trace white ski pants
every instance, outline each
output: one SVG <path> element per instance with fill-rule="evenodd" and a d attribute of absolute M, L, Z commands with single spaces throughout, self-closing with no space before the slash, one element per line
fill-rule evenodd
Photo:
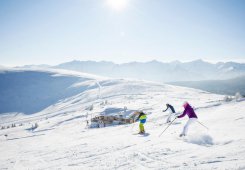
<path fill-rule="evenodd" d="M 171 113 L 173 112 L 169 113 L 169 115 L 167 119 L 166 123 L 168 123 L 172 121 L 172 119 L 171 121 L 172 117 L 175 117 L 175 113 Z"/>
<path fill-rule="evenodd" d="M 168 112 L 169 114 L 167 118 L 166 123 L 167 123 L 171 122 L 173 117 L 176 117 L 176 113 L 173 113 L 170 109 Z"/>
<path fill-rule="evenodd" d="M 185 125 L 181 134 L 183 135 L 187 135 L 188 130 L 190 125 L 196 122 L 197 120 L 197 118 L 189 118 L 189 119 Z"/>

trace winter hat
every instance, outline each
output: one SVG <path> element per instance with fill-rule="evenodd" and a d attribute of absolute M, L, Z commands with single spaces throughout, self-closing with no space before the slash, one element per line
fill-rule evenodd
<path fill-rule="evenodd" d="M 186 108 L 188 104 L 189 105 L 190 104 L 186 101 L 183 103 L 183 107 Z"/>

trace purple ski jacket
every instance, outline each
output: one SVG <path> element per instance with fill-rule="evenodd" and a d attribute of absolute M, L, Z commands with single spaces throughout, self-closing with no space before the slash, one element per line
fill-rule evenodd
<path fill-rule="evenodd" d="M 194 111 L 192 107 L 188 104 L 185 108 L 184 112 L 180 115 L 176 117 L 181 118 L 183 117 L 187 114 L 189 118 L 197 118 L 197 116 Z"/>

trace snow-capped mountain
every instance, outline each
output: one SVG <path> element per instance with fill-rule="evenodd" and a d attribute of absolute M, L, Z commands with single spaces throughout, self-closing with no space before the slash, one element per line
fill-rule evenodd
<path fill-rule="evenodd" d="M 212 64 L 202 60 L 198 60 L 184 63 L 176 61 L 169 63 L 164 63 L 153 60 L 154 61 L 144 63 L 136 62 L 127 63 L 123 64 L 115 64 L 111 62 L 107 62 L 81 61 L 73 61 L 55 66 L 55 68 L 59 68 L 90 73 L 105 76 L 117 78 L 125 78 L 127 77 L 147 80 L 159 82 L 186 81 L 209 80 L 216 80 L 234 78 L 240 76 L 245 75 L 245 64 L 236 63 L 232 62 Z"/>
<path fill-rule="evenodd" d="M 0 72 L 0 106 L 0 113 L 13 112 L 19 112 L 23 113 L 28 114 L 34 113 L 40 111 L 49 106 L 56 103 L 60 100 L 68 98 L 91 88 L 97 87 L 96 81 L 97 81 L 94 77 L 99 78 L 88 74 L 77 73 L 70 71 L 65 71 L 50 69 L 41 70 L 35 69 L 8 69 L 8 70 Z"/>
<path fill-rule="evenodd" d="M 105 78 L 81 73 L 50 69 L 41 70 L 29 69 L 15 69 L 0 72 L 1 81 L 1 101 L 8 101 L 14 104 L 18 102 L 31 102 L 25 107 L 30 107 L 37 102 L 43 103 L 54 95 L 54 99 L 40 109 L 35 110 L 33 114 L 22 114 L 10 113 L 0 114 L 0 140 L 1 144 L 0 169 L 103 169 L 243 169 L 245 165 L 245 136 L 244 115 L 245 109 L 243 100 L 227 102 L 223 101 L 224 96 L 213 94 L 200 90 L 136 80 L 118 79 Z M 116 114 L 122 114 L 134 112 L 136 110 L 142 110 L 147 113 L 147 121 L 145 125 L 145 130 L 150 135 L 134 135 L 138 130 L 138 122 L 126 125 L 111 126 L 103 128 L 88 128 L 87 123 L 94 116 L 109 112 Z M 178 119 L 159 137 L 160 133 L 167 127 L 166 120 L 169 113 L 163 111 L 166 103 L 172 104 L 178 113 L 183 111 L 182 105 L 183 101 L 188 101 L 195 109 L 200 121 L 190 126 L 188 136 L 182 138 L 178 136 L 188 118 Z M 19 113 L 24 111 L 16 107 L 14 111 Z M 15 99 L 13 93 L 17 93 L 19 98 Z M 38 96 L 38 100 L 34 100 L 34 96 Z M 208 130 L 199 123 L 206 125 Z M 7 88 L 7 94 L 2 88 Z M 12 101 L 8 95 L 13 96 Z M 34 124 L 38 125 L 32 128 Z M 88 109 L 92 105 L 92 109 Z"/>

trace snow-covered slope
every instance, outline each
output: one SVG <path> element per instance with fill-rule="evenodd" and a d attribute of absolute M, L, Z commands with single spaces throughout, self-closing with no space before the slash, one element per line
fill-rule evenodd
<path fill-rule="evenodd" d="M 86 85 L 94 88 L 86 88 L 74 95 L 62 99 L 37 113 L 29 115 L 0 114 L 1 125 L 5 127 L 14 123 L 18 125 L 16 127 L 0 130 L 0 169 L 245 169 L 245 137 L 244 133 L 245 129 L 245 106 L 245 101 L 237 102 L 233 101 L 229 103 L 222 102 L 223 96 L 212 94 L 198 90 L 167 85 L 156 84 L 151 82 L 128 80 L 116 80 L 86 76 L 90 81 L 82 79 L 73 83 L 73 87 L 78 87 Z M 132 135 L 138 131 L 138 123 L 133 124 L 89 129 L 86 122 L 92 117 L 108 110 L 125 113 L 122 110 L 127 107 L 126 113 L 136 110 L 142 110 L 149 114 L 145 128 L 150 135 L 146 136 Z M 188 136 L 182 139 L 178 136 L 188 118 L 178 119 L 160 138 L 159 135 L 167 125 L 165 124 L 167 113 L 162 112 L 165 107 L 165 103 L 170 103 L 175 107 L 178 112 L 183 111 L 181 106 L 184 101 L 188 101 L 194 106 L 199 117 L 199 121 L 207 126 L 210 130 L 207 130 L 198 123 L 194 124 L 190 129 Z M 31 127 L 34 123 L 38 123 L 38 127 L 32 131 Z M 93 105 L 93 110 L 88 110 L 91 105 Z M 76 75 L 76 77 L 83 77 L 83 75 Z M 92 85 L 95 81 L 97 85 Z M 19 126 L 22 122 L 23 126 Z M 36 91 L 32 93 L 35 95 Z"/>
<path fill-rule="evenodd" d="M 68 71 L 64 71 L 51 69 L 40 70 L 30 69 L 13 69 L 11 70 L 5 70 L 0 72 L 0 106 L 0 113 L 13 112 L 20 112 L 26 114 L 31 114 L 40 111 L 49 106 L 56 103 L 59 100 L 67 98 L 73 96 L 90 88 L 97 88 L 97 79 L 93 76 L 86 74 L 72 72 Z M 81 83 L 78 86 L 77 83 Z"/>

